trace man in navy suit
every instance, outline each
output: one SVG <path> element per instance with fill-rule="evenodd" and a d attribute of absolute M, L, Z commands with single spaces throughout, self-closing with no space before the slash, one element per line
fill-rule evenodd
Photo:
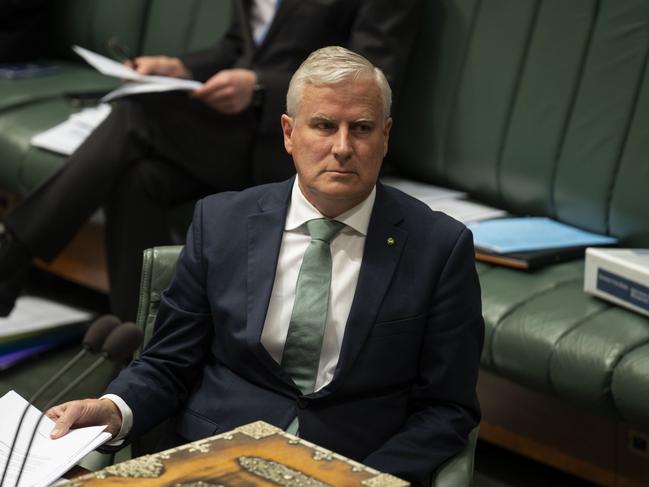
<path fill-rule="evenodd" d="M 169 417 L 174 426 L 168 445 L 199 439 L 260 419 L 285 429 L 298 428 L 300 437 L 419 485 L 426 485 L 437 466 L 461 450 L 480 416 L 475 390 L 484 329 L 471 233 L 464 225 L 391 187 L 376 182 L 387 149 L 391 126 L 389 85 L 382 72 L 362 57 L 343 48 L 331 47 L 315 51 L 292 77 L 287 98 L 287 112 L 281 119 L 286 150 L 294 159 L 298 177 L 286 181 L 208 197 L 198 203 L 173 282 L 162 298 L 154 335 L 143 354 L 112 382 L 105 397 L 62 404 L 47 412 L 57 422 L 52 437 L 59 437 L 73 425 L 106 424 L 117 440 L 136 438 Z M 310 221 L 323 218 L 345 224 L 330 244 L 332 277 L 314 387 L 304 392 L 283 365 L 299 291 L 298 272 L 310 240 Z"/>

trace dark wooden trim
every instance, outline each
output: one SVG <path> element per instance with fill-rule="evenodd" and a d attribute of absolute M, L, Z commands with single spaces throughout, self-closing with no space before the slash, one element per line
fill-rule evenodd
<path fill-rule="evenodd" d="M 629 451 L 629 436 L 632 432 L 627 425 L 616 419 L 611 412 L 596 412 L 550 395 L 526 388 L 489 372 L 481 371 L 478 387 L 478 391 L 483 411 L 483 419 L 480 429 L 480 437 L 484 440 L 600 485 L 610 487 L 646 487 L 649 483 L 649 462 L 646 457 Z"/>

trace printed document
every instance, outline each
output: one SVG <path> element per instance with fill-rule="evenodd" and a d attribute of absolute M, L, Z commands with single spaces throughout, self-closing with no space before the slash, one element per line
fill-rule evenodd
<path fill-rule="evenodd" d="M 45 131 L 35 135 L 30 140 L 31 145 L 65 155 L 71 155 L 85 140 L 90 134 L 110 113 L 111 109 L 110 105 L 106 103 L 102 103 L 96 107 L 88 108 L 76 113 L 71 114 L 67 120 Z"/>
<path fill-rule="evenodd" d="M 44 487 L 56 481 L 87 454 L 111 438 L 110 434 L 103 431 L 105 426 L 88 427 L 75 429 L 57 440 L 50 439 L 49 434 L 55 422 L 44 416 L 39 424 L 24 470 L 21 476 L 19 487 Z M 0 476 L 6 464 L 10 447 L 12 443 L 18 422 L 26 405 L 27 401 L 14 391 L 10 391 L 0 398 L 0 454 Z M 40 416 L 40 411 L 31 405 L 18 438 L 5 481 L 5 485 L 14 485 L 33 430 Z"/>
<path fill-rule="evenodd" d="M 448 199 L 432 201 L 427 201 L 423 199 L 421 200 L 434 210 L 443 212 L 465 224 L 506 216 L 507 212 L 504 210 L 479 203 L 470 200 L 460 199 Z"/>
<path fill-rule="evenodd" d="M 459 191 L 421 182 L 391 176 L 381 178 L 382 183 L 396 188 L 413 197 L 423 200 L 431 201 L 445 199 L 454 199 L 466 197 L 466 193 Z"/>
<path fill-rule="evenodd" d="M 107 101 L 119 97 L 142 93 L 153 92 L 179 90 L 192 91 L 202 86 L 202 83 L 197 81 L 164 76 L 150 75 L 143 75 L 131 68 L 99 54 L 75 45 L 72 49 L 92 66 L 104 75 L 132 81 L 105 96 L 101 101 Z"/>
<path fill-rule="evenodd" d="M 488 219 L 501 217 L 507 215 L 506 211 L 478 203 L 466 199 L 467 193 L 460 191 L 420 182 L 394 177 L 383 177 L 380 181 L 386 185 L 394 187 L 415 198 L 420 200 L 434 210 L 443 212 L 456 219 L 466 224 L 472 222 Z"/>

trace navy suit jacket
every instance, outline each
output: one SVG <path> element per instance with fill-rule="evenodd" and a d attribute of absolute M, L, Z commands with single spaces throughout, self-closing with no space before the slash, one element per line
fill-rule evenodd
<path fill-rule="evenodd" d="M 293 179 L 284 182 L 209 196 L 198 203 L 173 282 L 163 296 L 153 337 L 144 353 L 111 384 L 107 392 L 119 394 L 135 412 L 131 437 L 141 434 L 168 417 L 175 417 L 175 442 L 184 442 L 206 437 L 260 419 L 285 429 L 298 414 L 301 437 L 378 469 L 398 475 L 418 485 L 426 484 L 432 472 L 445 460 L 462 449 L 470 430 L 478 423 L 480 415 L 475 390 L 484 326 L 481 314 L 480 290 L 474 263 L 472 236 L 464 225 L 393 188 L 378 185 L 357 286 L 342 345 L 339 363 L 331 383 L 316 393 L 304 396 L 262 346 L 260 339 L 271 292 Z"/>

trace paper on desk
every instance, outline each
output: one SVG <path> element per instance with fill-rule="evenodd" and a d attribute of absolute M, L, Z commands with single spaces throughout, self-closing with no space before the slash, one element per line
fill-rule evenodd
<path fill-rule="evenodd" d="M 202 86 L 202 83 L 197 81 L 164 76 L 152 75 L 141 75 L 131 68 L 106 57 L 76 45 L 72 49 L 92 66 L 103 74 L 122 79 L 129 80 L 142 86 L 136 91 L 131 88 L 127 89 L 119 88 L 105 96 L 102 100 L 108 100 L 123 96 L 140 93 L 179 90 L 192 91 Z M 165 86 L 165 89 L 161 89 L 160 86 Z M 121 92 L 116 96 L 115 92 Z"/>
<path fill-rule="evenodd" d="M 382 183 L 396 188 L 411 196 L 422 200 L 431 201 L 453 198 L 461 198 L 466 196 L 466 193 L 434 185 L 411 180 L 394 177 L 385 177 L 380 179 Z"/>
<path fill-rule="evenodd" d="M 45 131 L 33 136 L 30 141 L 31 145 L 65 155 L 71 155 L 85 140 L 92 132 L 110 113 L 111 109 L 110 105 L 106 103 L 102 103 L 96 107 L 88 108 L 76 113 L 71 114 L 67 120 Z"/>
<path fill-rule="evenodd" d="M 416 181 L 393 177 L 381 178 L 381 182 L 387 185 L 392 186 L 419 200 L 428 205 L 431 209 L 443 212 L 464 223 L 500 217 L 508 214 L 503 210 L 464 199 L 468 195 L 464 192 Z"/>
<path fill-rule="evenodd" d="M 48 438 L 55 422 L 46 417 L 42 417 L 21 478 L 19 487 L 35 487 L 46 486 L 58 479 L 87 454 L 111 438 L 110 434 L 103 431 L 106 426 L 98 426 L 74 429 L 61 438 L 54 440 Z M 0 473 L 4 470 L 18 422 L 26 405 L 27 401 L 14 391 L 9 391 L 0 400 L 0 416 L 3 420 L 0 424 Z M 40 416 L 40 411 L 31 405 L 24 422 L 10 463 L 5 485 L 14 485 L 21 464 L 32 432 Z"/>
<path fill-rule="evenodd" d="M 4 318 L 0 318 L 0 339 L 18 334 L 22 334 L 42 330 L 49 329 L 64 325 L 90 320 L 93 315 L 89 312 L 51 301 L 43 298 L 31 296 L 20 296 L 17 301 L 15 308 L 9 316 Z"/>
<path fill-rule="evenodd" d="M 456 219 L 466 224 L 483 220 L 505 216 L 507 212 L 501 209 L 496 208 L 471 201 L 462 199 L 457 199 L 427 200 L 423 199 L 421 200 L 434 210 L 443 212 Z"/>
<path fill-rule="evenodd" d="M 545 217 L 516 217 L 514 218 L 505 218 L 479 222 L 469 225 L 473 233 L 475 246 L 499 253 L 516 252 L 596 245 L 613 245 L 619 242 L 617 238 L 585 231 Z"/>

